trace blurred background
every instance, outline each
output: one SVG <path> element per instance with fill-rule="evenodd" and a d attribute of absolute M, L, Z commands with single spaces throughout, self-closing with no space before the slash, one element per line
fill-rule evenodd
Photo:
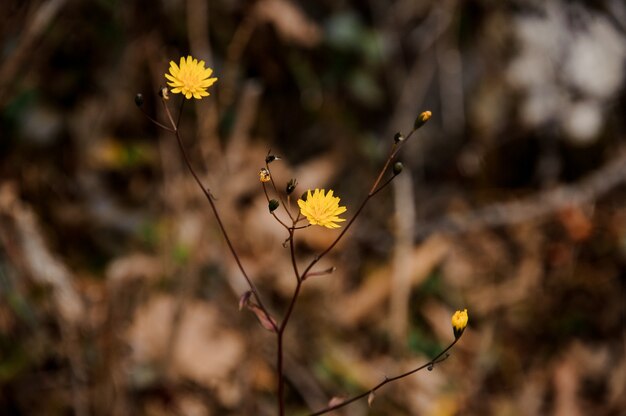
<path fill-rule="evenodd" d="M 294 0 L 0 1 L 0 413 L 9 415 L 275 415 L 275 337 L 261 327 L 251 313 L 237 310 L 238 299 L 247 287 L 228 250 L 204 197 L 184 167 L 173 136 L 152 124 L 134 105 L 135 93 L 144 93 L 146 113 L 166 121 L 157 93 L 170 63 L 189 54 L 206 61 L 219 79 L 206 99 L 185 105 L 180 128 L 195 166 L 212 192 L 243 263 L 277 318 L 283 315 L 295 285 L 283 229 L 269 214 L 257 175 L 269 150 L 283 158 L 271 165 L 279 187 L 297 177 L 297 196 L 309 188 L 333 188 L 351 217 L 367 193 L 398 131 L 408 133 L 417 114 L 430 109 L 434 117 L 407 143 L 399 156 L 406 169 L 369 204 L 348 234 L 318 268 L 337 267 L 335 274 L 308 279 L 285 337 L 288 414 L 299 415 L 324 407 L 332 397 L 348 397 L 368 389 L 384 378 L 421 365 L 453 340 L 449 317 L 457 309 L 468 308 L 470 325 L 446 362 L 381 389 L 370 408 L 364 400 L 336 413 L 344 415 L 625 415 L 626 403 L 626 86 L 626 4 L 621 0 L 576 1 L 492 0 L 298 1 Z M 304 265 L 338 236 L 337 231 L 312 227 L 297 233 L 298 262 Z M 168 104 L 178 109 L 180 96 L 174 95 Z"/>

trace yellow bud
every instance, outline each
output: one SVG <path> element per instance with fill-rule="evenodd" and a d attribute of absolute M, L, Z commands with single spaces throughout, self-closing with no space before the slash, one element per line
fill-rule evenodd
<path fill-rule="evenodd" d="M 423 111 L 416 119 L 414 125 L 414 130 L 416 130 L 423 126 L 432 116 L 432 112 L 430 111 Z"/>
<path fill-rule="evenodd" d="M 468 323 L 468 316 L 467 309 L 462 310 L 464 311 L 457 310 L 453 315 L 451 319 L 455 339 L 458 339 L 462 334 L 466 327 Z"/>

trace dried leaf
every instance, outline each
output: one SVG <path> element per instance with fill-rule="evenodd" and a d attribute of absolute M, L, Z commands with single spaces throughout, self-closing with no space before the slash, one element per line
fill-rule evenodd
<path fill-rule="evenodd" d="M 557 217 L 568 234 L 571 240 L 575 242 L 581 242 L 589 239 L 593 232 L 594 228 L 591 218 L 586 214 L 582 208 L 573 206 L 565 208 L 559 212 L 558 211 Z"/>
<path fill-rule="evenodd" d="M 173 375 L 188 379 L 207 387 L 215 386 L 215 380 L 229 379 L 231 373 L 241 362 L 245 353 L 245 340 L 241 335 L 224 324 L 227 318 L 220 310 L 210 303 L 194 300 L 185 301 L 185 311 L 180 321 L 176 321 L 177 299 L 171 296 L 157 295 L 136 310 L 131 326 L 125 336 L 126 340 L 131 347 L 131 361 L 141 366 L 163 359 L 170 351 L 171 355 L 170 368 Z"/>
<path fill-rule="evenodd" d="M 324 276 L 332 274 L 337 270 L 337 267 L 333 266 L 331 267 L 321 271 L 314 272 L 310 272 L 302 279 L 305 280 L 311 277 L 318 276 Z"/>
<path fill-rule="evenodd" d="M 20 265 L 24 268 L 24 272 L 35 282 L 52 289 L 52 298 L 60 316 L 66 321 L 75 324 L 85 320 L 85 305 L 74 284 L 75 277 L 68 266 L 64 262 L 51 248 L 43 232 L 38 216 L 33 208 L 20 200 L 16 189 L 9 184 L 3 184 L 0 188 L 0 214 L 6 223 L 0 238 L 0 248 L 9 245 L 15 248 L 7 253 L 12 256 L 13 263 Z"/>
<path fill-rule="evenodd" d="M 254 313 L 262 326 L 269 331 L 276 332 L 276 329 L 278 326 L 274 318 L 268 315 L 257 305 L 248 301 L 247 308 Z"/>
<path fill-rule="evenodd" d="M 344 402 L 345 398 L 346 397 L 338 396 L 333 396 L 328 403 L 328 407 L 332 407 L 340 404 Z"/>
<path fill-rule="evenodd" d="M 106 275 L 108 283 L 113 288 L 126 288 L 131 281 L 138 280 L 149 280 L 153 281 L 159 278 L 163 273 L 163 267 L 162 260 L 157 256 L 151 256 L 140 253 L 133 253 L 115 259 L 107 265 Z"/>
<path fill-rule="evenodd" d="M 269 22 L 274 26 L 278 33 L 284 40 L 306 47 L 315 47 L 321 40 L 321 30 L 316 23 L 305 15 L 302 10 L 290 2 L 285 0 L 265 0 L 257 3 L 256 10 L 256 15 L 260 20 Z"/>
<path fill-rule="evenodd" d="M 239 311 L 240 311 L 246 306 L 249 304 L 249 301 L 252 295 L 252 291 L 247 291 L 240 297 L 239 304 Z"/>
<path fill-rule="evenodd" d="M 367 403 L 368 401 L 368 406 L 371 408 L 373 402 L 375 398 L 375 394 L 372 390 L 368 396 Z"/>
<path fill-rule="evenodd" d="M 341 325 L 353 325 L 371 318 L 372 311 L 386 302 L 390 296 L 391 284 L 389 277 L 392 273 L 391 266 L 385 266 L 372 272 L 359 288 L 346 295 L 344 301 L 336 304 L 342 311 L 336 316 Z M 441 262 L 449 250 L 450 245 L 443 237 L 435 235 L 424 242 L 412 251 L 408 274 L 411 278 L 410 287 L 420 285 Z"/>

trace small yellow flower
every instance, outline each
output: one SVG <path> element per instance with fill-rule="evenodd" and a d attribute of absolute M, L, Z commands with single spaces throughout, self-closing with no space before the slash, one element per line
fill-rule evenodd
<path fill-rule="evenodd" d="M 457 310 L 453 315 L 451 319 L 455 339 L 458 339 L 462 334 L 466 327 L 468 323 L 468 316 L 467 309 L 462 310 L 464 311 Z"/>
<path fill-rule="evenodd" d="M 196 98 L 197 99 L 211 95 L 205 90 L 218 80 L 210 77 L 213 72 L 212 68 L 205 68 L 205 63 L 189 56 L 187 58 L 181 57 L 179 66 L 174 61 L 170 61 L 169 74 L 165 74 L 165 78 L 169 80 L 168 85 L 172 88 L 171 93 L 182 93 L 186 99 Z"/>
<path fill-rule="evenodd" d="M 305 200 L 301 199 L 297 201 L 302 214 L 307 218 L 310 224 L 323 226 L 329 228 L 339 228 L 340 226 L 335 223 L 346 221 L 338 216 L 347 210 L 345 206 L 339 206 L 340 197 L 333 197 L 333 190 L 329 190 L 325 196 L 325 190 L 315 189 L 313 195 L 309 189 Z"/>
<path fill-rule="evenodd" d="M 260 182 L 264 182 L 262 183 L 268 182 L 271 180 L 271 176 L 269 170 L 265 168 L 262 168 L 259 173 Z"/>

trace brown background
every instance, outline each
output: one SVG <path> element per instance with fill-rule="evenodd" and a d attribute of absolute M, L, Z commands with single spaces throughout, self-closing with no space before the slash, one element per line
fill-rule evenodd
<path fill-rule="evenodd" d="M 625 301 L 626 297 L 626 199 L 625 112 L 626 7 L 622 1 L 339 1 L 238 0 L 89 1 L 60 0 L 9 2 L 0 3 L 0 413 L 19 415 L 275 415 L 275 338 L 236 304 L 246 288 L 203 197 L 182 164 L 173 136 L 152 125 L 134 105 L 134 95 L 143 92 L 146 112 L 165 121 L 157 94 L 170 61 L 189 54 L 206 61 L 219 79 L 208 98 L 184 106 L 181 132 L 199 172 L 213 193 L 244 264 L 277 317 L 285 311 L 294 283 L 283 229 L 269 216 L 257 174 L 269 149 L 284 159 L 271 165 L 279 185 L 296 176 L 299 194 L 308 188 L 333 188 L 352 216 L 381 167 L 396 131 L 408 132 L 417 113 L 429 109 L 435 115 L 399 154 L 406 170 L 368 206 L 342 243 L 319 266 L 338 268 L 334 274 L 307 281 L 286 336 L 287 413 L 299 415 L 325 406 L 331 398 L 356 394 L 393 375 L 424 363 L 452 340 L 450 316 L 458 308 L 469 308 L 470 327 L 445 363 L 383 388 L 368 409 L 365 400 L 346 409 L 344 415 L 624 415 L 626 391 Z M 304 264 L 336 237 L 337 232 L 313 226 L 297 234 L 299 261 Z M 181 97 L 173 96 L 169 104 L 176 109 Z"/>

